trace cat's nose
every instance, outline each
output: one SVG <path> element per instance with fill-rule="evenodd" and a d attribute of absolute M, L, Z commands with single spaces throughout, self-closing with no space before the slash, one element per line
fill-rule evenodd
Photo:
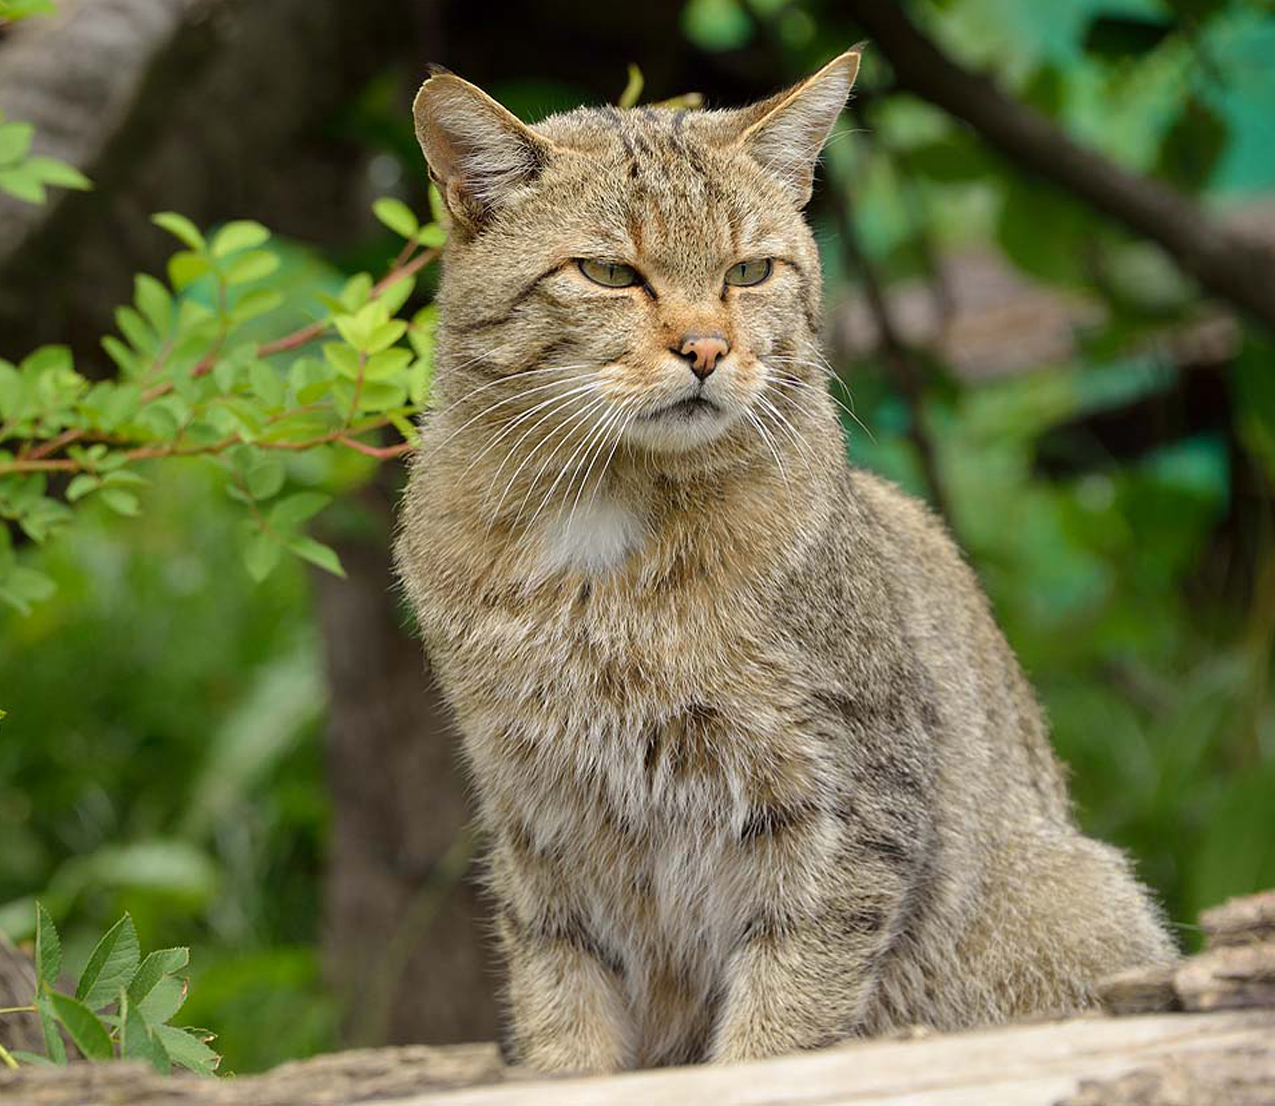
<path fill-rule="evenodd" d="M 692 372 L 701 380 L 705 379 L 714 371 L 718 364 L 729 352 L 730 346 L 725 336 L 719 332 L 710 333 L 690 333 L 685 335 L 676 351 L 683 357 L 687 359 Z"/>

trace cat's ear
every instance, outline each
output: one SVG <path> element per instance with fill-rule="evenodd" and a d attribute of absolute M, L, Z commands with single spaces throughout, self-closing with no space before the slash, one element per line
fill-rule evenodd
<path fill-rule="evenodd" d="M 740 112 L 742 128 L 737 140 L 765 168 L 776 176 L 791 194 L 798 207 L 804 207 L 811 195 L 815 165 L 822 148 L 847 100 L 859 68 L 862 44 L 838 56 L 814 74 L 791 88 Z"/>
<path fill-rule="evenodd" d="M 471 230 L 479 228 L 514 190 L 533 182 L 543 168 L 552 147 L 481 89 L 438 66 L 431 69 L 431 76 L 422 85 L 413 104 L 415 132 L 433 177 L 454 220 Z"/>

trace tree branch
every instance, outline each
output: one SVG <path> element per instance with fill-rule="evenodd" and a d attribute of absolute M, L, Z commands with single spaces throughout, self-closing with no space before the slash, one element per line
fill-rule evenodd
<path fill-rule="evenodd" d="M 1141 177 L 1071 138 L 1042 114 L 1006 95 L 989 79 L 965 68 L 947 56 L 908 19 L 899 4 L 867 0 L 851 0 L 846 8 L 890 62 L 898 84 L 970 125 L 990 144 L 1028 170 L 1077 196 L 1099 211 L 1158 243 L 1204 288 L 1275 330 L 1275 249 L 1252 241 L 1220 224 L 1201 207 L 1163 182 Z"/>

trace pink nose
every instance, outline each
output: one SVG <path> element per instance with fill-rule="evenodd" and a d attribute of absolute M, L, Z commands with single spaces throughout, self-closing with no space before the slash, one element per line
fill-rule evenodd
<path fill-rule="evenodd" d="M 689 361 L 691 370 L 699 379 L 704 380 L 714 371 L 718 364 L 729 352 L 730 346 L 724 335 L 718 332 L 708 334 L 694 333 L 685 335 L 677 352 Z"/>

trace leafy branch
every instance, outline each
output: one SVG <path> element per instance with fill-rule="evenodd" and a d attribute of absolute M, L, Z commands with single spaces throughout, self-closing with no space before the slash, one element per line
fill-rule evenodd
<path fill-rule="evenodd" d="M 153 219 L 183 245 L 167 262 L 167 283 L 144 273 L 135 278 L 133 302 L 115 311 L 117 333 L 105 336 L 101 345 L 117 370 L 114 378 L 94 381 L 78 370 L 67 347 L 42 346 L 16 365 L 0 359 L 0 521 L 0 599 L 24 612 L 52 592 L 52 581 L 16 560 L 11 525 L 41 544 L 70 524 L 80 503 L 95 499 L 121 515 L 136 516 L 147 463 L 169 458 L 206 457 L 225 470 L 227 493 L 248 507 L 247 568 L 259 580 L 272 570 L 285 550 L 332 572 L 342 572 L 336 553 L 300 530 L 330 499 L 314 489 L 289 488 L 285 456 L 337 447 L 380 461 L 409 452 L 416 436 L 411 420 L 425 400 L 430 380 L 435 315 L 431 304 L 408 318 L 395 318 L 413 292 L 419 270 L 436 259 L 445 236 L 437 222 L 422 224 L 403 202 L 385 197 L 372 205 L 377 218 L 404 239 L 404 246 L 380 281 L 363 272 L 349 278 L 336 296 L 322 296 L 323 316 L 287 333 L 257 341 L 274 313 L 289 309 L 294 319 L 304 305 L 288 301 L 275 276 L 281 261 L 267 228 L 251 220 L 234 220 L 209 237 L 182 215 L 165 211 Z M 398 440 L 384 443 L 387 430 Z"/>
<path fill-rule="evenodd" d="M 30 1005 L 0 1009 L 0 1014 L 35 1013 L 40 1019 L 47 1055 L 0 1048 L 0 1062 L 11 1068 L 22 1062 L 49 1065 L 66 1064 L 68 1059 L 63 1031 L 88 1060 L 142 1059 L 166 1075 L 176 1065 L 207 1076 L 215 1071 L 221 1059 L 208 1045 L 215 1037 L 205 1030 L 170 1025 L 187 997 L 187 981 L 175 974 L 189 965 L 189 948 L 160 949 L 142 958 L 137 933 L 127 913 L 96 943 L 71 995 L 57 990 L 63 948 L 55 926 L 45 907 L 36 904 L 36 988 Z"/>

